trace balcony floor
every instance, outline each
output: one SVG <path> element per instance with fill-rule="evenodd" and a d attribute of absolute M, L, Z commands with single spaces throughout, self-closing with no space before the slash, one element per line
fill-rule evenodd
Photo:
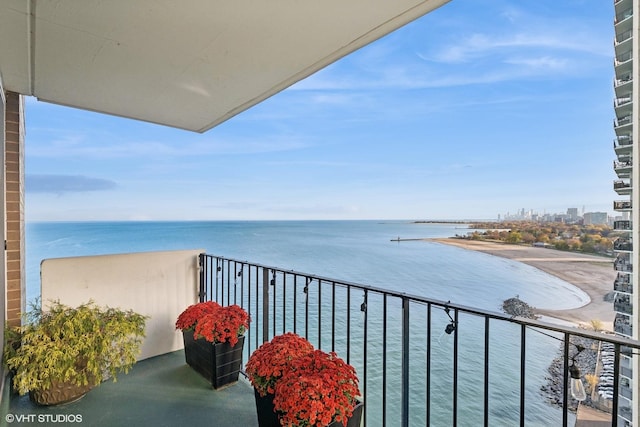
<path fill-rule="evenodd" d="M 220 390 L 213 390 L 208 382 L 185 363 L 184 352 L 182 350 L 138 362 L 127 375 L 119 375 L 117 382 L 107 381 L 92 390 L 80 400 L 66 405 L 51 407 L 44 407 L 33 404 L 27 395 L 21 396 L 11 392 L 8 413 L 14 415 L 29 414 L 78 414 L 82 415 L 81 426 L 130 426 L 134 425 L 173 426 L 179 425 L 228 427 L 245 426 L 249 427 L 258 426 L 252 387 L 241 374 L 239 383 Z M 50 425 L 61 425 L 60 421 Z M 3 416 L 1 424 L 6 423 Z"/>

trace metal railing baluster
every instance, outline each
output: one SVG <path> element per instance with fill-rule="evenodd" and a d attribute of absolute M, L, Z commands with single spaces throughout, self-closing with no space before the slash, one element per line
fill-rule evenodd
<path fill-rule="evenodd" d="M 350 364 L 354 359 L 359 371 L 361 391 L 366 403 L 368 393 L 382 392 L 381 405 L 365 405 L 364 423 L 379 418 L 382 426 L 386 426 L 390 407 L 400 407 L 400 425 L 407 427 L 413 423 L 414 412 L 426 411 L 426 426 L 432 425 L 441 414 L 432 410 L 433 385 L 432 369 L 441 363 L 435 356 L 433 341 L 434 322 L 431 315 L 434 307 L 445 310 L 454 310 L 451 329 L 453 343 L 451 364 L 453 405 L 451 419 L 453 425 L 477 422 L 459 418 L 466 417 L 465 393 L 459 383 L 466 362 L 461 353 L 460 314 L 484 317 L 484 359 L 482 411 L 478 413 L 477 424 L 490 425 L 491 382 L 490 355 L 495 341 L 499 342 L 501 335 L 495 332 L 496 321 L 519 326 L 520 341 L 519 368 L 519 424 L 523 426 L 527 417 L 532 417 L 526 406 L 527 373 L 530 368 L 527 359 L 527 328 L 547 335 L 561 343 L 562 363 L 562 426 L 568 426 L 570 397 L 569 384 L 569 365 L 572 361 L 570 345 L 578 347 L 572 340 L 578 337 L 612 343 L 615 347 L 613 396 L 611 426 L 617 425 L 621 397 L 620 364 L 622 345 L 636 353 L 640 351 L 640 342 L 625 338 L 519 318 L 489 311 L 364 285 L 208 255 L 202 254 L 198 257 L 199 277 L 198 295 L 200 301 L 213 300 L 223 304 L 240 303 L 250 311 L 253 323 L 248 334 L 249 343 L 248 354 L 280 331 L 284 333 L 291 329 L 297 334 L 298 306 L 304 307 L 305 337 L 309 338 L 310 328 L 318 334 L 317 343 L 319 348 L 330 340 L 332 352 L 345 343 L 346 353 L 340 355 Z M 362 335 L 352 326 L 352 291 L 363 291 L 362 314 Z M 424 408 L 417 408 L 409 393 L 417 392 L 410 387 L 411 379 L 426 376 Z M 420 329 L 422 322 L 411 324 L 410 309 L 412 304 L 426 305 L 426 329 Z M 380 358 L 371 357 L 369 347 L 373 339 L 381 339 L 382 354 Z M 298 300 L 298 278 L 305 280 L 305 304 Z M 401 329 L 400 345 L 390 343 L 390 332 L 396 328 Z M 417 363 L 419 359 L 411 359 L 413 349 L 425 354 L 424 364 Z M 390 312 L 389 303 L 396 300 L 402 304 L 401 312 Z M 331 286 L 330 300 L 323 304 L 323 286 Z M 330 308 L 331 328 L 321 325 Z M 375 295 L 382 298 L 382 308 L 377 303 L 369 305 Z M 426 343 L 417 343 L 414 338 L 426 334 Z M 388 373 L 400 368 L 400 378 L 394 378 Z M 317 282 L 318 289 L 312 292 L 310 285 Z M 250 344 L 255 333 L 255 348 Z M 293 307 L 288 303 L 287 298 L 293 299 Z M 420 318 L 421 312 L 417 310 L 416 318 Z M 543 332 L 547 331 L 557 335 L 550 335 Z"/>
<path fill-rule="evenodd" d="M 404 427 L 409 427 L 409 391 L 410 387 L 409 380 L 409 373 L 410 338 L 409 334 L 410 322 L 410 300 L 406 297 L 402 297 L 402 366 L 402 387 L 401 385 L 402 392 L 401 403 L 402 425 Z"/>

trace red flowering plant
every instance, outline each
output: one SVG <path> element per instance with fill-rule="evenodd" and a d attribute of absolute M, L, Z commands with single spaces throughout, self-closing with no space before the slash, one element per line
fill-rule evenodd
<path fill-rule="evenodd" d="M 187 330 L 195 330 L 196 323 L 206 314 L 213 312 L 221 307 L 217 302 L 212 301 L 208 301 L 191 305 L 184 310 L 178 317 L 176 323 L 176 329 Z"/>
<path fill-rule="evenodd" d="M 301 356 L 311 353 L 314 349 L 313 345 L 307 340 L 292 332 L 289 332 L 284 334 L 275 336 L 271 341 L 263 344 L 251 354 L 247 363 L 245 371 L 251 383 L 259 394 L 264 397 L 268 394 L 274 394 L 276 381 L 282 376 L 283 372 L 293 360 Z"/>
<path fill-rule="evenodd" d="M 360 395 L 358 387 L 358 379 L 354 368 L 345 362 L 333 352 L 327 353 L 321 350 L 316 350 L 291 361 L 281 378 L 275 384 L 274 409 L 280 413 L 280 424 L 285 427 L 321 427 L 326 426 L 335 421 L 346 425 L 357 403 L 356 398 Z"/>
<path fill-rule="evenodd" d="M 229 342 L 233 347 L 238 341 L 238 337 L 242 335 L 248 329 L 250 320 L 248 313 L 238 305 L 233 305 L 224 307 L 217 303 L 212 301 L 192 305 L 188 307 L 178 316 L 176 323 L 176 329 L 187 330 L 193 330 L 194 334 L 194 339 L 203 338 L 212 343 L 218 342 L 220 343 Z"/>

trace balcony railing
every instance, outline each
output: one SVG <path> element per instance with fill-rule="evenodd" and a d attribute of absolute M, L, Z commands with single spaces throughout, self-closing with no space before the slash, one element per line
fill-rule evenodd
<path fill-rule="evenodd" d="M 614 24 L 617 24 L 633 16 L 633 9 L 629 8 L 615 16 Z"/>
<path fill-rule="evenodd" d="M 614 227 L 613 225 L 614 230 L 619 231 L 627 231 L 632 230 L 632 222 L 629 220 L 616 220 L 618 221 L 614 221 Z"/>
<path fill-rule="evenodd" d="M 618 333 L 623 335 L 632 336 L 632 331 L 633 333 L 631 322 L 629 317 L 623 314 L 617 314 L 614 321 L 614 331 Z"/>
<path fill-rule="evenodd" d="M 631 240 L 627 238 L 619 238 L 613 242 L 613 250 L 618 251 L 632 251 L 633 249 L 633 245 Z"/>
<path fill-rule="evenodd" d="M 619 119 L 614 119 L 613 125 L 615 126 L 613 127 L 619 127 L 627 125 L 631 123 L 632 121 L 632 119 L 630 115 L 628 116 L 626 116 Z"/>
<path fill-rule="evenodd" d="M 616 108 L 628 104 L 632 102 L 632 98 L 630 97 L 623 97 L 621 98 L 616 98 L 614 101 L 614 107 Z M 615 60 L 618 63 L 625 62 L 623 61 Z M 625 57 L 629 55 L 623 55 Z M 630 59 L 629 57 L 627 60 Z"/>
<path fill-rule="evenodd" d="M 624 295 L 618 294 L 619 295 L 614 301 L 614 309 L 615 311 L 631 315 L 633 315 L 633 306 L 628 295 Z"/>
<path fill-rule="evenodd" d="M 615 40 L 615 44 L 617 45 L 621 43 L 630 39 L 633 35 L 633 31 L 631 30 L 627 30 L 620 34 L 616 35 Z"/>
<path fill-rule="evenodd" d="M 613 206 L 614 210 L 624 211 L 625 210 L 631 210 L 632 208 L 632 202 L 629 200 L 623 200 L 621 201 L 615 201 L 613 202 Z"/>
<path fill-rule="evenodd" d="M 620 387 L 620 394 L 630 400 L 633 398 L 632 393 L 632 391 L 627 387 Z"/>
<path fill-rule="evenodd" d="M 625 195 L 630 193 L 631 189 L 631 183 L 623 180 L 615 180 L 613 184 L 613 189 L 620 195 Z"/>
<path fill-rule="evenodd" d="M 619 357 L 622 351 L 640 351 L 640 342 L 585 330 L 554 325 L 360 284 L 242 261 L 202 254 L 200 258 L 200 301 L 214 300 L 224 305 L 239 304 L 249 311 L 252 321 L 245 343 L 246 356 L 275 335 L 291 331 L 307 338 L 317 348 L 336 352 L 357 370 L 365 406 L 363 425 L 435 425 L 492 425 L 496 422 L 507 425 L 524 425 L 537 416 L 549 416 L 550 409 L 547 405 L 537 411 L 532 409 L 530 385 L 546 375 L 544 368 L 535 379 L 531 364 L 540 359 L 538 352 L 551 346 L 560 352 L 560 393 L 557 397 L 560 405 L 554 425 L 569 425 L 572 400 L 568 391 L 570 362 L 575 354 L 575 340 L 582 339 L 611 344 L 614 349 L 614 390 L 619 388 Z M 611 399 L 611 425 L 615 427 L 618 417 L 618 394 Z"/>
<path fill-rule="evenodd" d="M 619 272 L 614 282 L 614 290 L 618 292 L 622 292 L 631 294 L 633 291 L 633 287 L 630 279 L 630 275 L 626 274 L 621 274 Z"/>
<path fill-rule="evenodd" d="M 621 367 L 620 371 L 621 375 L 625 376 L 629 378 L 632 378 L 633 373 L 632 369 L 624 367 Z"/>
<path fill-rule="evenodd" d="M 614 149 L 616 149 L 622 147 L 627 147 L 632 146 L 633 142 L 633 140 L 629 137 L 619 137 L 615 139 L 614 140 Z"/>
<path fill-rule="evenodd" d="M 631 168 L 633 165 L 632 161 L 614 161 L 614 168 L 615 170 L 622 169 Z"/>
<path fill-rule="evenodd" d="M 614 261 L 613 265 L 615 271 L 628 272 L 632 272 L 633 270 L 633 266 L 628 255 L 629 254 L 620 254 Z"/>

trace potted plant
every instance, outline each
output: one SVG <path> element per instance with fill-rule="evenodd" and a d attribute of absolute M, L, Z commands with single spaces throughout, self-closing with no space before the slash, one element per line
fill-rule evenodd
<path fill-rule="evenodd" d="M 9 330 L 4 348 L 4 362 L 13 374 L 12 382 L 14 389 L 21 394 L 29 393 L 32 400 L 41 405 L 51 405 L 69 402 L 79 398 L 108 377 L 115 381 L 118 372 L 127 373 L 138 357 L 145 327 L 146 317 L 132 311 L 98 306 L 92 301 L 77 307 L 70 307 L 55 301 L 44 311 L 37 307 L 29 313 L 23 326 Z"/>
<path fill-rule="evenodd" d="M 224 307 L 212 301 L 194 304 L 188 307 L 179 315 L 176 324 L 176 329 L 182 330 L 184 343 L 186 363 L 208 380 L 215 389 L 237 382 L 242 360 L 242 351 L 244 343 L 244 333 L 248 329 L 250 320 L 248 313 L 238 305 L 232 305 Z"/>
<path fill-rule="evenodd" d="M 291 361 L 314 351 L 313 345 L 307 340 L 292 332 L 275 336 L 272 340 L 263 344 L 251 354 L 245 368 L 246 373 L 254 389 L 259 427 L 275 427 L 280 425 L 273 403 L 276 382 L 279 380 Z"/>
<path fill-rule="evenodd" d="M 346 363 L 333 352 L 327 353 L 321 350 L 317 350 L 292 360 L 276 383 L 275 387 L 274 406 L 280 417 L 280 424 L 285 427 L 336 427 L 341 426 L 350 427 L 360 426 L 363 407 L 363 403 L 357 399 L 359 395 L 358 384 L 358 379 L 354 368 Z"/>

